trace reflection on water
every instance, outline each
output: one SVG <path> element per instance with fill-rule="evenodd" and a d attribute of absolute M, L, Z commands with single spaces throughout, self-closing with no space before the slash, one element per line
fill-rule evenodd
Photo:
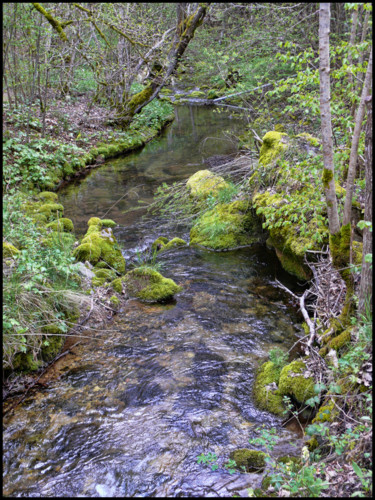
<path fill-rule="evenodd" d="M 184 288 L 169 305 L 146 305 L 132 299 L 104 332 L 95 331 L 75 349 L 75 355 L 57 380 L 52 381 L 47 388 L 30 397 L 11 415 L 4 419 L 4 495 L 9 496 L 227 496 L 246 493 L 246 487 L 256 487 L 260 481 L 256 474 L 230 474 L 222 467 L 215 472 L 197 463 L 197 455 L 212 452 L 224 460 L 232 450 L 247 446 L 254 427 L 263 423 L 277 427 L 284 440 L 282 454 L 289 453 L 287 441 L 297 439 L 281 427 L 280 419 L 257 409 L 254 405 L 251 392 L 257 366 L 275 345 L 285 350 L 295 342 L 300 320 L 285 294 L 273 285 L 275 276 L 294 290 L 297 286 L 281 268 L 273 252 L 261 245 L 236 251 L 217 253 L 191 247 L 180 247 L 160 256 L 163 274 L 173 279 Z M 178 157 L 183 164 L 183 154 L 179 149 L 187 142 L 191 149 L 190 154 L 185 149 L 185 162 L 200 162 L 201 128 L 205 130 L 198 115 L 194 121 L 193 139 L 183 135 L 192 119 L 187 109 L 179 111 L 179 119 L 158 143 L 151 144 L 136 156 L 120 159 L 94 172 L 76 188 L 67 190 L 61 199 L 76 226 L 94 215 L 103 215 L 112 201 L 108 202 L 109 195 L 120 183 L 137 185 L 150 172 L 149 196 L 163 175 L 160 170 L 170 156 L 171 166 Z M 143 227 L 127 215 L 119 220 L 111 211 L 109 215 L 122 224 L 115 233 L 129 263 L 140 238 L 146 247 L 158 236 L 156 223 Z M 205 120 L 211 119 L 210 129 L 217 127 L 216 116 L 207 114 Z M 187 167 L 181 175 L 188 176 L 194 167 Z M 192 140 L 197 142 L 196 149 L 191 148 Z M 142 187 L 140 197 L 148 196 Z M 75 213 L 77 202 L 82 210 Z"/>
<path fill-rule="evenodd" d="M 92 170 L 84 180 L 76 181 L 75 185 L 70 185 L 59 191 L 59 198 L 65 209 L 65 215 L 69 217 L 73 216 L 77 235 L 86 232 L 88 218 L 94 216 L 111 218 L 121 225 L 126 225 L 139 219 L 139 212 L 123 213 L 141 200 L 147 203 L 151 202 L 158 186 L 163 182 L 169 183 L 185 179 L 196 171 L 206 167 L 202 164 L 204 159 L 217 154 L 230 154 L 236 152 L 236 146 L 228 133 L 239 134 L 244 122 L 238 118 L 231 118 L 231 113 L 223 112 L 218 114 L 205 107 L 181 106 L 175 108 L 175 119 L 156 140 L 150 142 L 139 152 L 135 152 L 121 158 L 111 160 L 98 169 Z"/>

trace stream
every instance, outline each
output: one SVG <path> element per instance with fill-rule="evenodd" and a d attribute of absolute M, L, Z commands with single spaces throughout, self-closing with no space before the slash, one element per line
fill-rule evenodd
<path fill-rule="evenodd" d="M 144 304 L 137 300 L 129 300 L 124 308 L 108 325 L 108 330 L 85 331 L 86 336 L 57 378 L 51 380 L 48 386 L 29 396 L 3 420 L 3 496 L 80 496 L 84 497 L 149 496 L 247 496 L 246 488 L 259 486 L 259 474 L 229 473 L 223 466 L 232 450 L 249 447 L 248 441 L 257 426 L 276 427 L 282 439 L 277 452 L 281 455 L 293 453 L 293 446 L 301 444 L 295 433 L 281 426 L 281 419 L 255 407 L 251 393 L 256 369 L 267 357 L 272 348 L 289 349 L 301 334 L 301 317 L 284 292 L 275 286 L 275 277 L 297 293 L 300 285 L 283 270 L 273 251 L 261 244 L 222 253 L 188 246 L 174 249 L 157 258 L 162 265 L 161 273 L 184 287 L 172 303 L 160 305 Z M 139 199 L 149 203 L 159 184 L 186 179 L 196 171 L 207 167 L 203 161 L 210 156 L 234 154 L 237 148 L 229 133 L 239 133 L 244 122 L 226 112 L 215 113 L 208 107 L 176 106 L 176 119 L 161 135 L 138 152 L 110 161 L 84 178 L 61 189 L 59 199 L 65 208 L 65 216 L 73 220 L 77 236 L 82 236 L 87 229 L 87 220 L 94 216 L 114 219 L 119 225 L 114 231 L 128 265 L 159 236 L 188 238 L 188 232 L 158 234 L 157 219 L 141 223 L 144 210 L 129 212 Z M 215 471 L 197 462 L 197 455 L 216 452 L 219 468 Z"/>

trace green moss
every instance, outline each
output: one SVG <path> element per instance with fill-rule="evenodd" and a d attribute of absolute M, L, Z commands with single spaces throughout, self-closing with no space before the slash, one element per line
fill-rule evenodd
<path fill-rule="evenodd" d="M 114 221 L 110 219 L 101 219 L 102 227 L 113 228 L 117 226 L 117 223 Z"/>
<path fill-rule="evenodd" d="M 103 261 L 98 262 L 95 266 L 95 269 L 107 269 L 109 268 L 108 264 Z"/>
<path fill-rule="evenodd" d="M 320 143 L 319 139 L 315 137 L 308 133 L 303 132 L 303 133 L 298 134 L 296 137 L 306 139 L 311 146 L 317 147 L 321 144 Z"/>
<path fill-rule="evenodd" d="M 319 444 L 316 437 L 314 435 L 313 437 L 306 441 L 306 446 L 307 446 L 309 451 L 311 452 L 318 448 Z"/>
<path fill-rule="evenodd" d="M 208 99 L 214 99 L 219 97 L 219 95 L 216 90 L 212 89 L 208 91 L 207 96 Z"/>
<path fill-rule="evenodd" d="M 239 468 L 245 467 L 246 471 L 249 472 L 259 473 L 263 471 L 266 464 L 265 459 L 267 455 L 263 452 L 256 450 L 245 449 L 237 449 L 230 453 L 230 458 L 236 462 L 236 466 Z"/>
<path fill-rule="evenodd" d="M 97 264 L 100 260 L 105 262 L 110 267 L 121 273 L 125 272 L 125 260 L 114 236 L 110 228 L 106 228 L 100 231 L 102 225 L 100 219 L 93 217 L 88 222 L 89 228 L 80 245 L 74 250 L 73 254 L 76 259 L 83 262 L 87 260 L 93 265 Z"/>
<path fill-rule="evenodd" d="M 110 285 L 113 289 L 115 291 L 118 293 L 122 293 L 123 289 L 123 283 L 122 278 L 118 278 L 114 280 L 110 283 Z"/>
<path fill-rule="evenodd" d="M 284 125 L 280 124 L 276 124 L 274 128 L 274 129 L 276 132 L 280 132 L 285 133 L 285 129 Z"/>
<path fill-rule="evenodd" d="M 263 165 L 268 165 L 283 152 L 286 148 L 286 141 L 283 137 L 287 137 L 287 134 L 280 132 L 274 131 L 270 131 L 265 134 L 262 140 L 262 145 L 260 150 L 259 163 Z"/>
<path fill-rule="evenodd" d="M 116 277 L 116 273 L 113 270 L 109 269 L 102 268 L 96 269 L 94 267 L 94 272 L 96 277 L 100 278 L 104 278 L 107 281 L 111 280 L 111 281 Z"/>
<path fill-rule="evenodd" d="M 330 399 L 328 403 L 323 406 L 320 407 L 318 412 L 314 419 L 313 418 L 312 423 L 319 422 L 330 422 L 334 421 L 338 414 L 338 410 L 335 406 L 334 400 Z"/>
<path fill-rule="evenodd" d="M 104 277 L 93 277 L 92 280 L 92 285 L 96 287 L 103 286 L 106 280 Z"/>
<path fill-rule="evenodd" d="M 205 97 L 205 93 L 201 91 L 194 91 L 188 96 L 191 97 L 195 97 L 199 98 L 201 97 Z"/>
<path fill-rule="evenodd" d="M 143 300 L 151 302 L 157 302 L 169 299 L 176 293 L 177 293 L 183 289 L 172 280 L 164 277 L 156 271 L 149 269 L 137 268 L 125 274 L 127 275 L 122 279 L 127 291 L 130 295 L 135 296 Z"/>
<path fill-rule="evenodd" d="M 101 230 L 102 226 L 102 221 L 97 217 L 91 217 L 87 223 L 89 227 L 93 225 L 95 226 L 99 226 Z"/>
<path fill-rule="evenodd" d="M 55 231 L 68 232 L 73 232 L 74 230 L 74 226 L 72 220 L 68 218 L 61 218 L 59 219 L 54 221 L 46 225 L 47 228 L 51 228 Z"/>
<path fill-rule="evenodd" d="M 64 209 L 64 208 L 61 204 L 53 203 L 47 203 L 42 205 L 36 210 L 40 213 L 43 214 L 48 218 L 46 219 L 50 219 L 53 218 L 51 217 L 62 216 Z"/>
<path fill-rule="evenodd" d="M 7 258 L 9 257 L 13 258 L 14 257 L 20 253 L 20 250 L 18 249 L 13 245 L 9 243 L 5 242 L 3 242 L 3 258 Z"/>
<path fill-rule="evenodd" d="M 348 328 L 341 333 L 337 336 L 330 340 L 327 346 L 329 351 L 331 348 L 336 350 L 337 351 L 341 349 L 343 347 L 350 343 L 351 339 L 351 332 L 352 328 Z"/>
<path fill-rule="evenodd" d="M 44 326 L 42 329 L 43 332 L 53 334 L 45 337 L 49 345 L 43 345 L 41 349 L 41 356 L 44 362 L 49 362 L 57 356 L 64 344 L 65 340 L 64 330 L 61 325 L 55 323 Z"/>
<path fill-rule="evenodd" d="M 253 394 L 257 405 L 260 409 L 265 410 L 280 416 L 284 416 L 284 408 L 281 394 L 279 389 L 273 390 L 267 386 L 273 383 L 278 383 L 280 371 L 276 367 L 273 362 L 269 361 L 262 365 L 257 374 L 253 390 Z"/>
<path fill-rule="evenodd" d="M 315 381 L 312 376 L 304 377 L 307 369 L 305 363 L 301 360 L 296 360 L 283 368 L 280 374 L 279 385 L 280 394 L 289 396 L 295 399 L 298 403 L 302 404 L 315 395 L 314 388 Z"/>
<path fill-rule="evenodd" d="M 97 263 L 99 259 L 101 254 L 101 250 L 100 246 L 94 245 L 89 243 L 85 243 L 80 245 L 74 250 L 73 255 L 77 260 L 83 262 L 87 261 L 93 264 Z"/>
<path fill-rule="evenodd" d="M 75 238 L 73 234 L 69 233 L 63 233 L 55 231 L 52 231 L 51 233 L 47 235 L 47 237 L 43 242 L 47 246 L 51 247 L 56 246 L 63 246 L 68 247 L 74 244 Z"/>
<path fill-rule="evenodd" d="M 164 237 L 158 237 L 153 243 L 151 247 L 152 251 L 155 252 L 155 251 L 159 252 L 171 249 L 177 247 L 187 245 L 186 241 L 180 238 L 176 237 L 170 240 Z"/>
<path fill-rule="evenodd" d="M 136 109 L 139 105 L 145 102 L 150 98 L 153 93 L 153 89 L 150 84 L 149 86 L 148 86 L 144 89 L 133 96 L 127 105 L 128 110 L 132 115 Z"/>
<path fill-rule="evenodd" d="M 252 244 L 259 241 L 261 228 L 257 218 L 252 211 L 250 202 L 244 201 L 235 201 L 229 204 L 218 204 L 213 209 L 206 212 L 201 216 L 192 228 L 190 232 L 190 245 L 199 245 L 217 250 L 223 250 L 235 248 Z"/>
<path fill-rule="evenodd" d="M 114 295 L 112 296 L 111 296 L 109 300 L 112 306 L 114 307 L 118 307 L 120 303 L 120 301 L 118 297 Z"/>
<path fill-rule="evenodd" d="M 329 184 L 333 177 L 333 172 L 329 169 L 324 168 L 323 170 L 322 179 L 323 184 L 326 189 L 328 189 Z"/>
<path fill-rule="evenodd" d="M 286 271 L 300 279 L 305 281 L 310 279 L 311 274 L 307 266 L 301 263 L 299 259 L 296 258 L 284 253 L 277 248 L 275 248 L 276 254 L 282 266 Z"/>
<path fill-rule="evenodd" d="M 37 194 L 37 198 L 38 198 L 41 200 L 52 202 L 53 202 L 57 201 L 58 197 L 58 196 L 56 193 L 47 191 L 44 191 Z"/>
<path fill-rule="evenodd" d="M 17 353 L 14 358 L 13 363 L 13 367 L 14 371 L 27 372 L 35 371 L 39 369 L 42 363 L 43 362 L 39 360 L 35 360 L 31 351 L 26 353 Z"/>
<path fill-rule="evenodd" d="M 202 198 L 207 197 L 209 194 L 216 195 L 220 189 L 229 187 L 228 183 L 220 176 L 208 170 L 200 170 L 191 176 L 186 183 L 187 188 L 189 189 L 191 195 L 195 197 Z"/>
<path fill-rule="evenodd" d="M 32 216 L 32 220 L 40 226 L 42 226 L 46 225 L 47 221 L 47 217 L 43 214 L 39 214 L 37 213 Z"/>

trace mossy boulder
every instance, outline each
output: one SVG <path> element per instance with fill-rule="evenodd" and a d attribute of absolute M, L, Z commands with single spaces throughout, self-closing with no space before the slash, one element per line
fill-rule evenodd
<path fill-rule="evenodd" d="M 230 453 L 230 458 L 236 462 L 236 466 L 239 468 L 245 467 L 246 472 L 261 473 L 264 469 L 266 465 L 265 459 L 267 455 L 262 451 L 246 449 L 244 449 L 238 449 Z"/>
<path fill-rule="evenodd" d="M 72 220 L 68 218 L 60 218 L 60 219 L 53 221 L 52 222 L 47 224 L 46 227 L 58 232 L 73 232 L 74 230 L 74 226 Z"/>
<path fill-rule="evenodd" d="M 261 227 L 258 219 L 252 210 L 250 202 L 242 200 L 238 200 L 228 204 L 218 204 L 213 209 L 206 212 L 201 216 L 192 228 L 190 232 L 190 245 L 199 245 L 216 250 L 225 250 L 253 244 L 261 239 Z"/>
<path fill-rule="evenodd" d="M 123 289 L 123 283 L 122 278 L 117 278 L 111 282 L 110 285 L 113 289 L 115 291 L 118 293 L 122 293 Z"/>
<path fill-rule="evenodd" d="M 102 228 L 102 221 L 98 218 L 93 217 L 88 222 L 89 229 L 79 245 L 73 252 L 74 257 L 79 261 L 83 262 L 88 261 L 94 265 L 101 261 L 105 262 L 108 266 L 121 274 L 125 272 L 125 261 L 111 228 Z"/>
<path fill-rule="evenodd" d="M 167 300 L 173 297 L 174 295 L 183 289 L 179 286 L 171 279 L 163 277 L 160 273 L 154 270 L 146 268 L 136 268 L 126 274 L 122 279 L 128 294 L 149 302 L 158 302 Z"/>
<path fill-rule="evenodd" d="M 279 416 L 283 416 L 284 414 L 283 397 L 279 389 L 276 387 L 279 381 L 280 370 L 275 366 L 273 362 L 269 361 L 261 366 L 257 374 L 253 390 L 254 399 L 258 407 L 263 410 L 273 413 Z"/>
<path fill-rule="evenodd" d="M 50 202 L 52 203 L 45 203 L 38 207 L 36 204 L 35 209 L 35 211 L 46 216 L 47 220 L 57 219 L 55 218 L 58 217 L 62 217 L 64 211 L 64 207 L 60 204 Z"/>
<path fill-rule="evenodd" d="M 259 163 L 265 166 L 269 164 L 279 156 L 286 149 L 287 145 L 288 137 L 286 133 L 275 131 L 268 131 L 264 136 L 262 140 L 262 145 L 260 150 Z"/>
<path fill-rule="evenodd" d="M 117 223 L 114 221 L 110 219 L 101 219 L 101 221 L 102 227 L 111 228 L 113 228 L 117 226 Z"/>
<path fill-rule="evenodd" d="M 111 281 L 116 278 L 116 273 L 112 269 L 104 268 L 100 268 L 98 269 L 94 268 L 94 272 L 96 277 L 99 278 L 103 278 L 107 281 Z"/>
<path fill-rule="evenodd" d="M 18 249 L 13 245 L 11 243 L 3 242 L 3 258 L 13 258 L 20 253 L 20 250 Z"/>
<path fill-rule="evenodd" d="M 215 196 L 219 191 L 221 189 L 229 187 L 229 184 L 220 176 L 214 173 L 209 170 L 200 170 L 195 173 L 187 180 L 186 185 L 191 195 L 198 198 L 204 198 L 211 194 Z"/>
<path fill-rule="evenodd" d="M 161 252 L 173 248 L 187 245 L 186 241 L 180 238 L 176 237 L 170 240 L 164 237 L 158 237 L 153 243 L 151 248 L 153 252 Z"/>
<path fill-rule="evenodd" d="M 41 200 L 52 202 L 56 202 L 58 198 L 58 196 L 56 193 L 47 191 L 44 191 L 37 194 L 37 198 L 38 198 Z"/>
<path fill-rule="evenodd" d="M 194 91 L 190 93 L 189 97 L 203 98 L 205 97 L 205 93 L 201 91 Z"/>
<path fill-rule="evenodd" d="M 309 399 L 315 396 L 314 388 L 315 382 L 313 376 L 308 370 L 304 361 L 302 360 L 295 360 L 283 368 L 280 374 L 279 383 L 279 388 L 280 392 L 283 396 L 285 395 L 290 397 L 300 404 L 304 404 Z"/>

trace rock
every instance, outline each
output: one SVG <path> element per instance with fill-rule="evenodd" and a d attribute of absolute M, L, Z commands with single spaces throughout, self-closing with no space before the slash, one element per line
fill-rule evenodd
<path fill-rule="evenodd" d="M 155 270 L 149 269 L 136 268 L 125 275 L 122 279 L 128 293 L 148 302 L 157 302 L 166 300 L 172 298 L 172 296 L 183 289 L 172 280 L 164 277 Z"/>
<path fill-rule="evenodd" d="M 220 189 L 226 188 L 230 185 L 220 176 L 208 170 L 199 170 L 189 178 L 186 185 L 189 190 L 191 195 L 199 198 L 206 197 L 210 194 L 216 195 Z"/>

